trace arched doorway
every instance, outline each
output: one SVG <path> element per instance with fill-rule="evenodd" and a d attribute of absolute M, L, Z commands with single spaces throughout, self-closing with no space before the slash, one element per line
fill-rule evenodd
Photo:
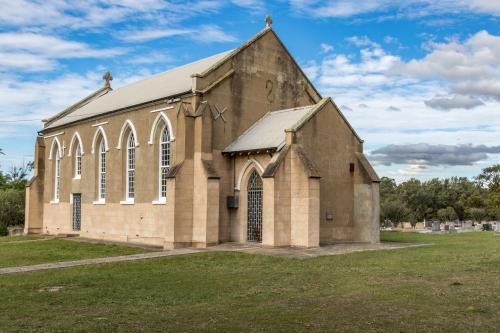
<path fill-rule="evenodd" d="M 248 180 L 247 193 L 247 241 L 262 242 L 262 196 L 263 186 L 262 179 L 255 170 L 253 170 Z"/>

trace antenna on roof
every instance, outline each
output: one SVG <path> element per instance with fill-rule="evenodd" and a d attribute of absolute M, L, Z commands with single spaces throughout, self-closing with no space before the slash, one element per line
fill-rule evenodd
<path fill-rule="evenodd" d="M 105 81 L 104 83 L 104 87 L 110 87 L 110 81 L 114 80 L 113 79 L 112 75 L 111 74 L 108 70 L 103 76 L 103 80 Z"/>
<path fill-rule="evenodd" d="M 265 19 L 266 27 L 266 28 L 270 28 L 273 22 L 270 16 L 268 14 Z"/>

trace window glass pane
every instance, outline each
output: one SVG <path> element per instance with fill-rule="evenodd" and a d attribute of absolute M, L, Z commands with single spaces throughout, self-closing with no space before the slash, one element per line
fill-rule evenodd
<path fill-rule="evenodd" d="M 81 147 L 79 143 L 76 149 L 75 162 L 75 175 L 77 176 L 81 175 L 81 159 L 82 161 Z"/>
<path fill-rule="evenodd" d="M 160 139 L 159 152 L 160 150 L 159 163 L 159 194 L 160 198 L 166 198 L 167 186 L 167 178 L 166 178 L 170 164 L 170 138 L 167 126 L 166 125 L 161 134 Z"/>
<path fill-rule="evenodd" d="M 99 149 L 99 197 L 100 199 L 104 199 L 106 194 L 106 151 L 105 147 L 104 138 L 102 138 L 101 141 Z"/>
<path fill-rule="evenodd" d="M 135 139 L 133 133 L 131 133 L 128 140 L 127 145 L 127 191 L 126 196 L 130 199 L 134 198 L 135 192 Z"/>

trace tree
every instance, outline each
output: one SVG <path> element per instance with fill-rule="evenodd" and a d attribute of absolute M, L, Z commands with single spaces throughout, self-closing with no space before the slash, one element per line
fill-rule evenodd
<path fill-rule="evenodd" d="M 15 189 L 22 190 L 25 188 L 27 181 L 27 177 L 33 168 L 33 163 L 29 163 L 22 167 L 12 167 L 10 171 L 7 173 L 6 177 L 7 183 L 5 187 Z"/>
<path fill-rule="evenodd" d="M 481 222 L 484 217 L 486 217 L 487 213 L 485 209 L 483 208 L 469 208 L 466 214 L 472 218 L 474 222 Z"/>
<path fill-rule="evenodd" d="M 500 192 L 500 164 L 498 164 L 483 169 L 482 172 L 476 179 L 482 186 L 488 188 L 490 191 L 495 192 Z"/>
<path fill-rule="evenodd" d="M 439 209 L 437 212 L 437 215 L 440 220 L 444 222 L 447 222 L 455 220 L 457 217 L 457 215 L 454 208 L 450 206 L 447 206 L 449 207 Z"/>
<path fill-rule="evenodd" d="M 487 210 L 490 215 L 498 221 L 500 221 L 500 192 L 492 192 L 494 193 L 490 193 L 490 194 L 487 201 Z"/>
<path fill-rule="evenodd" d="M 399 199 L 395 199 L 393 200 L 385 200 L 381 206 L 381 214 L 383 220 L 387 219 L 394 223 L 394 226 L 403 221 L 408 215 L 409 211 L 405 204 Z"/>

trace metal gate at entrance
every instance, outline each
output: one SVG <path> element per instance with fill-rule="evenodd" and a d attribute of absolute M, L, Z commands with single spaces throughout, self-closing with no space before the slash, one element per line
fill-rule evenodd
<path fill-rule="evenodd" d="M 80 231 L 81 225 L 81 193 L 74 193 L 73 196 L 73 217 L 72 222 L 73 230 L 76 231 Z"/>
<path fill-rule="evenodd" d="M 247 192 L 247 199 L 248 203 L 247 207 L 248 212 L 247 231 L 247 240 L 249 241 L 262 242 L 262 197 L 263 187 L 262 180 L 255 170 L 254 170 L 250 176 L 248 183 Z"/>

